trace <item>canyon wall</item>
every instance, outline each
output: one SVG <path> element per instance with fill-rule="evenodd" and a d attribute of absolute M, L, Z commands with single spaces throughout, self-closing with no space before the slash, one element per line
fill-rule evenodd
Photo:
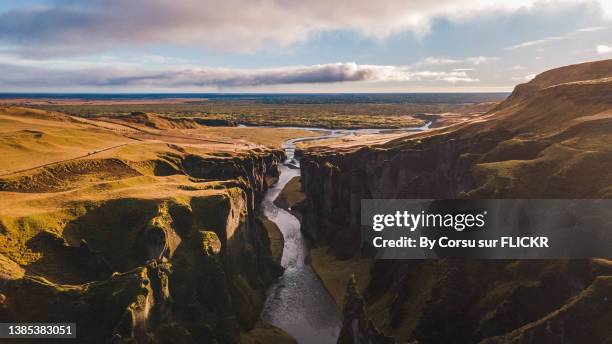
<path fill-rule="evenodd" d="M 518 86 L 508 99 L 490 112 L 467 122 L 408 136 L 378 146 L 335 149 L 322 147 L 302 151 L 302 180 L 307 197 L 303 230 L 317 245 L 325 246 L 340 260 L 363 254 L 360 239 L 360 199 L 372 198 L 612 198 L 612 93 L 612 60 L 561 68 L 541 74 L 528 84 Z M 600 318 L 612 315 L 612 304 L 586 310 L 584 305 L 593 294 L 612 296 L 612 290 L 604 275 L 610 273 L 609 264 L 598 261 L 491 261 L 437 260 L 433 261 L 377 261 L 372 263 L 369 286 L 362 291 L 367 316 L 377 330 L 399 342 L 416 340 L 423 343 L 520 342 L 537 343 L 554 337 L 561 342 L 575 342 L 579 335 L 588 336 L 594 342 L 600 342 L 612 335 Z M 342 333 L 352 333 L 352 337 L 341 342 L 367 339 L 369 334 L 344 329 Z M 347 296 L 346 305 L 355 304 L 354 300 Z M 362 314 L 355 321 L 364 322 Z"/>
<path fill-rule="evenodd" d="M 265 191 L 279 177 L 278 163 L 285 157 L 281 150 L 260 150 L 247 155 L 213 157 L 188 154 L 158 154 L 158 158 L 148 161 L 117 160 L 116 164 L 134 172 L 122 180 L 95 184 L 96 193 L 85 192 L 90 187 L 57 182 L 59 189 L 44 192 L 42 202 L 62 205 L 42 213 L 19 216 L 0 217 L 2 273 L 0 277 L 0 322 L 76 322 L 79 342 L 148 343 L 236 343 L 241 341 L 241 334 L 256 328 L 268 285 L 282 273 L 279 263 L 272 258 L 268 233 L 257 217 L 257 206 Z M 29 176 L 4 179 L 2 185 L 4 191 L 27 193 L 41 192 L 26 186 L 40 180 Z M 40 173 L 52 174 L 63 168 L 52 166 Z M 269 329 L 277 338 L 286 339 L 281 330 Z M 69 195 L 65 204 L 63 194 Z"/>

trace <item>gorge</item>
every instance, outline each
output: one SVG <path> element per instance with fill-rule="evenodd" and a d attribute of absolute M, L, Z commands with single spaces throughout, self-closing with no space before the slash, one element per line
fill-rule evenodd
<path fill-rule="evenodd" d="M 608 324 L 612 316 L 612 262 L 606 259 L 493 261 L 450 259 L 428 260 L 374 260 L 360 239 L 360 200 L 384 198 L 612 198 L 612 59 L 563 67 L 539 74 L 530 82 L 517 86 L 508 98 L 482 112 L 459 115 L 423 114 L 401 120 L 422 128 L 364 129 L 282 128 L 280 114 L 275 112 L 273 127 L 215 126 L 231 122 L 204 122 L 193 115 L 140 112 L 78 116 L 50 110 L 8 106 L 0 108 L 0 147 L 4 153 L 0 182 L 0 322 L 77 322 L 80 342 L 153 343 L 478 343 L 606 342 L 611 335 Z M 304 191 L 298 207 L 283 206 L 276 200 L 286 187 Z M 377 118 L 359 115 L 368 121 L 352 123 L 346 128 L 364 128 Z M 350 122 L 348 113 L 329 126 Z M 273 105 L 266 103 L 257 110 L 263 113 Z M 380 104 L 369 104 L 378 111 L 388 108 Z M 396 118 L 385 110 L 385 121 Z M 399 102 L 389 109 L 402 109 Z M 266 119 L 258 113 L 257 123 Z M 309 121 L 306 115 L 297 124 Z"/>

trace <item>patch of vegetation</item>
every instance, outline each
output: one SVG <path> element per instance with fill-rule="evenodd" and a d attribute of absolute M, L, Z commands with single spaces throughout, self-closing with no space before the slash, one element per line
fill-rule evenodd
<path fill-rule="evenodd" d="M 253 100 L 215 100 L 177 104 L 118 104 L 96 105 L 50 105 L 38 106 L 42 108 L 85 117 L 112 116 L 134 113 L 153 113 L 176 117 L 192 117 L 214 126 L 238 124 L 260 126 L 285 126 L 308 127 L 341 128 L 395 128 L 419 126 L 424 124 L 425 120 L 416 117 L 423 113 L 439 113 L 461 111 L 469 104 L 465 102 L 446 100 L 448 103 L 432 101 L 428 102 L 401 102 L 390 99 L 377 102 L 300 102 L 264 102 Z"/>

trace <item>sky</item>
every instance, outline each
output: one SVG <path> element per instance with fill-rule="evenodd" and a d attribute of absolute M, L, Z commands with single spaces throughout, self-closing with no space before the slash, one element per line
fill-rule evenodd
<path fill-rule="evenodd" d="M 0 92 L 368 92 L 505 92 L 548 69 L 575 63 L 612 58 L 612 0 L 376 0 L 92 0 L 1 0 L 0 5 Z"/>

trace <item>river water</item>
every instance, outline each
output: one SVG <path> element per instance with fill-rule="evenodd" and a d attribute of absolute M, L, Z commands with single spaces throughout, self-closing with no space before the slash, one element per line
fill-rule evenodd
<path fill-rule="evenodd" d="M 261 315 L 262 320 L 283 329 L 292 336 L 300 343 L 310 343 L 329 344 L 336 343 L 341 323 L 339 312 L 334 301 L 308 263 L 308 245 L 301 232 L 299 220 L 289 212 L 276 206 L 273 202 L 288 182 L 293 178 L 300 175 L 299 163 L 294 157 L 295 143 L 306 138 L 289 140 L 283 145 L 288 159 L 280 167 L 281 174 L 277 183 L 268 190 L 262 202 L 261 207 L 263 214 L 278 226 L 284 236 L 284 249 L 281 264 L 285 269 L 284 274 L 279 279 L 268 291 L 267 299 Z"/>
<path fill-rule="evenodd" d="M 293 178 L 300 175 L 299 160 L 295 158 L 296 142 L 324 139 L 349 135 L 356 133 L 379 133 L 383 131 L 375 129 L 345 130 L 330 130 L 319 128 L 303 128 L 314 131 L 321 131 L 323 135 L 315 137 L 305 137 L 288 140 L 282 145 L 288 158 L 280 167 L 281 173 L 278 182 L 267 191 L 261 204 L 262 213 L 278 226 L 284 237 L 284 248 L 281 264 L 285 269 L 284 274 L 269 288 L 266 301 L 263 308 L 261 316 L 262 320 L 284 330 L 292 336 L 301 344 L 336 344 L 341 326 L 341 317 L 338 309 L 334 301 L 308 262 L 308 243 L 301 233 L 299 220 L 289 212 L 276 206 L 274 202 L 287 183 Z M 420 131 L 428 128 L 429 123 L 421 128 L 404 129 L 408 131 Z"/>

